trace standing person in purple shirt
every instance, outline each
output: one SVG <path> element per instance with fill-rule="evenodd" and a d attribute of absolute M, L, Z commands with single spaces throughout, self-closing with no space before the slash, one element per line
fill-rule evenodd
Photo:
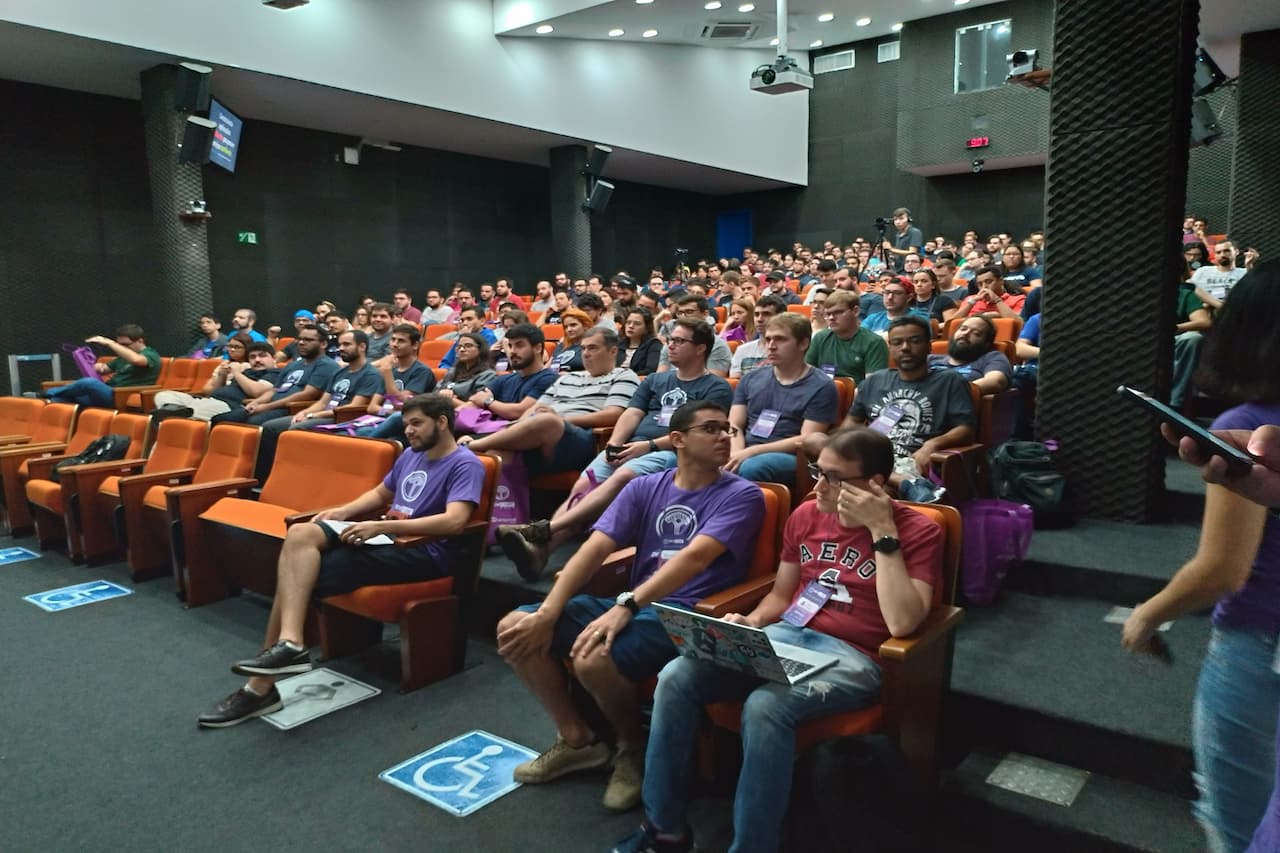
<path fill-rule="evenodd" d="M 418 582 L 447 575 L 447 538 L 460 532 L 480 502 L 485 477 L 484 464 L 470 451 L 456 445 L 453 432 L 455 410 L 451 400 L 433 393 L 411 398 L 400 411 L 409 448 L 398 459 L 381 484 L 344 505 L 317 513 L 312 522 L 290 526 L 279 558 L 277 589 L 268 623 L 263 651 L 257 657 L 232 664 L 233 673 L 249 676 L 249 681 L 197 720 L 200 727 L 224 728 L 277 710 L 284 706 L 274 683 L 280 676 L 311 670 L 310 654 L 303 641 L 306 614 L 310 600 L 349 592 L 363 586 Z M 406 548 L 371 541 L 380 536 L 442 536 L 427 544 Z M 348 519 L 369 516 L 388 507 L 380 520 L 343 523 Z"/>
<path fill-rule="evenodd" d="M 548 782 L 572 772 L 601 767 L 613 760 L 614 769 L 603 798 L 606 809 L 627 811 L 640 801 L 645 751 L 641 727 L 639 683 L 656 673 L 677 654 L 651 605 L 656 602 L 687 606 L 742 579 L 752 559 L 764 506 L 760 487 L 722 469 L 729 459 L 731 435 L 735 432 L 724 406 L 697 399 L 679 407 L 670 418 L 670 439 L 677 455 L 677 468 L 640 477 L 627 484 L 562 571 L 543 603 L 513 610 L 498 623 L 498 650 L 547 710 L 557 728 L 556 743 L 534 760 L 515 767 L 514 779 L 527 785 Z M 629 544 L 637 547 L 627 590 L 615 599 L 579 594 L 610 553 Z M 572 658 L 574 676 L 590 694 L 616 733 L 617 753 L 597 735 L 571 699 L 563 659 Z"/>
<path fill-rule="evenodd" d="M 1238 852 L 1247 849 L 1261 851 L 1280 851 L 1280 799 L 1273 793 L 1280 678 L 1276 671 L 1277 639 L 1280 634 L 1280 520 L 1265 507 L 1221 484 L 1207 486 L 1203 528 L 1197 553 L 1156 596 L 1140 605 L 1124 625 L 1123 643 L 1133 651 L 1151 651 L 1153 633 L 1161 622 L 1217 603 L 1213 613 L 1213 631 L 1201 672 L 1194 709 L 1193 742 L 1200 796 L 1194 808 L 1207 833 L 1209 850 Z M 1280 377 L 1274 367 L 1280 360 L 1280 328 L 1274 321 L 1280 309 L 1280 263 L 1265 264 L 1241 279 L 1209 335 L 1201 358 L 1202 386 L 1221 396 L 1243 402 L 1216 418 L 1213 429 L 1250 431 L 1280 422 Z"/>

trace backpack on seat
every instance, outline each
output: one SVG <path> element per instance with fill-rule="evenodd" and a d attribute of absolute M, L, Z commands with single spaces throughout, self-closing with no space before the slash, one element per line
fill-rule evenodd
<path fill-rule="evenodd" d="M 90 443 L 81 453 L 56 463 L 50 475 L 51 479 L 55 482 L 60 482 L 60 469 L 71 466 L 100 462 L 121 460 L 125 457 L 131 442 L 130 436 L 121 434 L 109 434 L 96 439 Z"/>
<path fill-rule="evenodd" d="M 1056 444 L 1028 441 L 1008 441 L 991 450 L 988 455 L 993 493 L 999 499 L 1029 506 L 1034 511 L 1036 528 L 1067 527 L 1074 523 L 1065 477 L 1058 472 L 1052 458 Z"/>

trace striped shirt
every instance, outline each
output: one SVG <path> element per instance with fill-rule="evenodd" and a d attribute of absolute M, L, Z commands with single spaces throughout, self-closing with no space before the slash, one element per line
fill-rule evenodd
<path fill-rule="evenodd" d="M 617 367 L 604 374 L 594 377 L 585 370 L 562 374 L 537 401 L 537 405 L 551 407 L 561 416 L 593 413 L 614 406 L 625 409 L 636 390 L 640 381 L 636 373 L 626 368 Z"/>

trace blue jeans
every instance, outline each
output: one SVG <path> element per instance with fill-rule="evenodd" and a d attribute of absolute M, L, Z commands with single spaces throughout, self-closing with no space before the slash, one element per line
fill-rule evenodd
<path fill-rule="evenodd" d="M 711 702 L 744 698 L 741 733 L 744 757 L 733 804 L 734 841 L 730 853 L 778 850 L 781 824 L 788 806 L 795 754 L 795 728 L 806 720 L 868 706 L 878 698 L 881 682 L 881 669 L 875 661 L 842 641 L 815 631 L 780 622 L 765 629 L 773 640 L 839 655 L 840 661 L 794 686 L 784 686 L 686 657 L 675 658 L 661 671 L 655 694 L 642 793 L 648 819 L 663 832 L 680 833 L 686 825 L 689 767 L 704 705 Z"/>
<path fill-rule="evenodd" d="M 397 411 L 387 416 L 381 423 L 357 429 L 355 435 L 362 437 L 387 438 L 398 440 L 407 447 L 407 441 L 403 426 L 402 413 Z"/>
<path fill-rule="evenodd" d="M 743 478 L 756 482 L 772 482 L 790 486 L 794 484 L 796 465 L 796 455 L 779 452 L 769 452 L 747 458 L 739 467 L 736 473 Z"/>
<path fill-rule="evenodd" d="M 53 400 L 78 404 L 84 406 L 93 406 L 111 408 L 114 404 L 113 388 L 97 378 L 86 377 L 77 380 L 67 385 L 58 387 L 49 391 L 48 396 Z"/>
<path fill-rule="evenodd" d="M 1199 798 L 1193 807 L 1208 835 L 1210 851 L 1244 851 L 1264 813 L 1274 784 L 1277 714 L 1280 697 L 1280 677 L 1271 669 L 1277 646 L 1277 636 L 1248 630 L 1214 627 L 1202 667 L 1193 710 L 1193 742 Z"/>
<path fill-rule="evenodd" d="M 1170 397 L 1170 405 L 1174 408 L 1181 408 L 1190 389 L 1192 376 L 1197 366 L 1200 351 L 1204 337 L 1202 333 L 1197 331 L 1188 331 L 1177 334 L 1174 339 L 1174 361 Z"/>

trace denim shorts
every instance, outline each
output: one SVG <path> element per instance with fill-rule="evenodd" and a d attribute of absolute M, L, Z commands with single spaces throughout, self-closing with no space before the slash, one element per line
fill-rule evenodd
<path fill-rule="evenodd" d="M 635 683 L 655 675 L 676 655 L 676 650 L 653 607 L 642 607 L 628 625 L 614 640 L 611 650 L 612 659 L 622 674 Z M 576 639 L 588 624 L 615 606 L 614 598 L 599 597 L 582 594 L 571 598 L 555 625 L 551 647 L 551 654 L 560 658 L 567 657 Z M 524 612 L 535 612 L 540 604 L 523 605 L 517 609 Z"/>
<path fill-rule="evenodd" d="M 595 451 L 595 438 L 592 430 L 565 422 L 563 435 L 556 445 L 552 456 L 549 460 L 538 450 L 524 452 L 524 460 L 532 475 L 582 470 L 590 462 Z"/>
<path fill-rule="evenodd" d="M 621 467 L 625 468 L 636 477 L 676 468 L 677 460 L 675 452 L 660 450 L 644 454 L 619 466 L 615 466 L 608 463 L 604 452 L 599 453 L 586 468 L 584 474 L 589 471 L 593 474 L 597 483 L 602 482 L 614 473 Z"/>

